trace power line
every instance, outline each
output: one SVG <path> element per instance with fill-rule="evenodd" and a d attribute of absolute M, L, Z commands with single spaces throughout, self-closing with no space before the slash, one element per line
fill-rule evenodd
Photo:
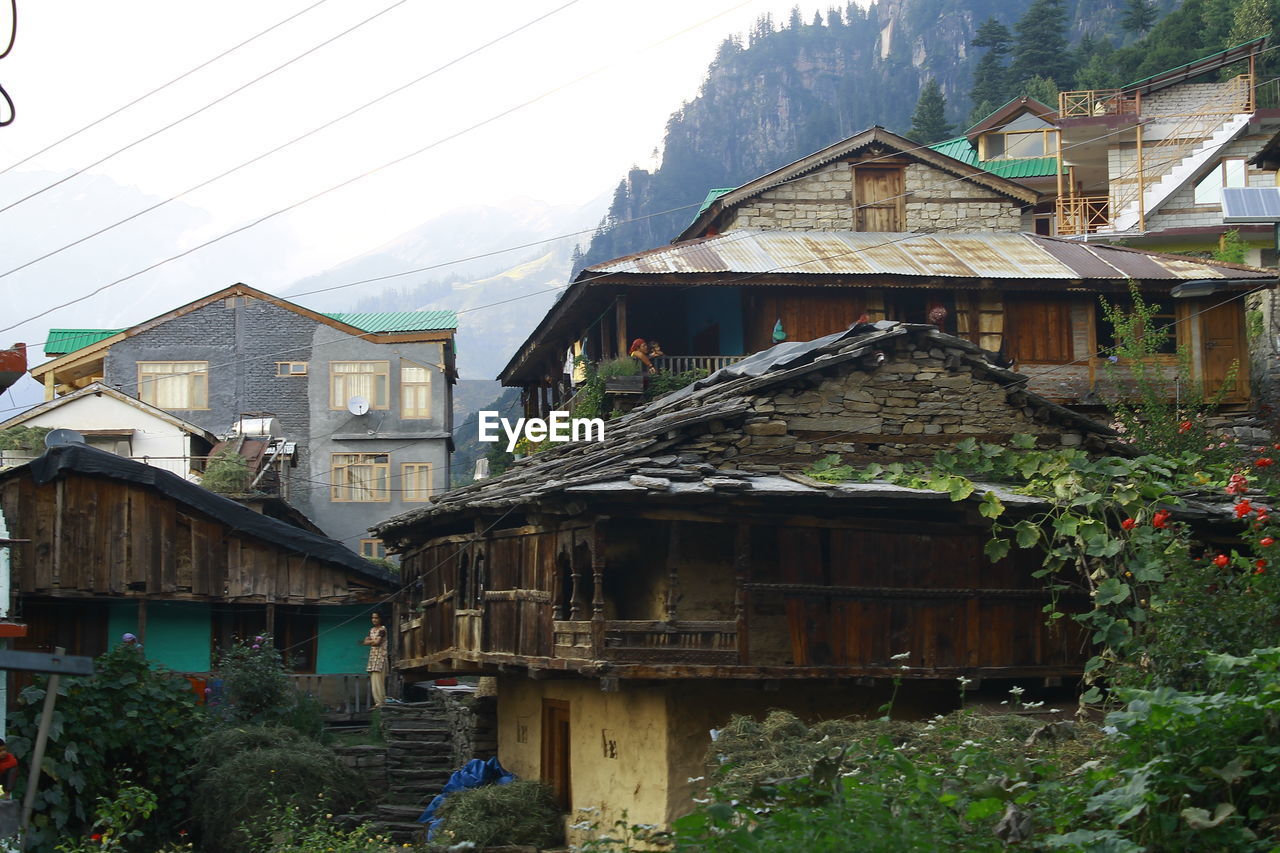
<path fill-rule="evenodd" d="M 20 204 L 38 196 L 82 174 L 89 169 L 101 164 L 130 149 L 202 113 L 244 90 L 288 67 L 328 45 L 340 39 L 407 2 L 409 0 L 396 0 L 391 5 L 328 39 L 264 73 L 254 78 L 195 110 L 128 144 L 84 166 L 40 189 L 32 192 L 0 208 L 1 214 Z"/>
<path fill-rule="evenodd" d="M 118 227 L 174 201 L 184 197 L 349 118 L 505 40 L 575 4 L 581 0 L 570 0 L 562 5 L 519 26 L 488 42 L 468 51 L 420 76 L 385 93 L 341 115 L 311 129 L 254 157 L 165 199 L 64 245 L 31 259 L 0 274 L 1 279 Z"/>
<path fill-rule="evenodd" d="M 329 0 L 319 0 L 306 7 L 181 74 L 165 83 L 150 90 L 136 98 L 38 150 L 18 161 L 0 170 L 1 176 L 63 143 L 124 111 L 221 59 L 261 37 L 323 4 Z M 12 0 L 15 4 L 16 17 L 16 0 Z"/>

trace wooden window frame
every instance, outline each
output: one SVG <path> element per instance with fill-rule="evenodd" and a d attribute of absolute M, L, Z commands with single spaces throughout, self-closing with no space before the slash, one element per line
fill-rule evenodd
<path fill-rule="evenodd" d="M 400 362 L 401 377 L 400 388 L 401 402 L 400 417 L 405 420 L 428 419 L 432 418 L 432 368 L 428 365 L 406 358 L 401 357 Z M 426 410 L 408 408 L 408 389 L 426 387 Z M 405 379 L 405 372 L 406 368 L 415 368 L 425 371 L 427 377 L 425 381 L 409 381 Z"/>
<path fill-rule="evenodd" d="M 304 361 L 280 361 L 276 363 L 276 377 L 287 377 L 308 376 L 308 362 Z M 293 369 L 300 366 L 300 370 Z"/>
<path fill-rule="evenodd" d="M 1056 297 L 1051 294 L 1006 294 L 1004 301 L 1004 321 L 1003 326 L 1008 355 L 1016 360 L 1017 364 L 1070 364 L 1075 360 L 1074 349 L 1074 329 L 1072 323 L 1072 299 Z M 1037 302 L 1060 313 L 1060 338 L 1056 342 L 1059 352 L 1051 358 L 1033 358 L 1028 356 L 1024 346 L 1025 342 L 1035 339 L 1046 340 L 1045 329 L 1034 329 L 1030 335 L 1024 335 L 1020 318 L 1015 315 L 1020 305 Z"/>
<path fill-rule="evenodd" d="M 1051 128 L 1014 131 L 1000 131 L 984 134 L 979 139 L 980 144 L 979 161 L 995 160 L 1035 159 L 1045 157 L 1055 156 L 1057 142 L 1056 138 L 1051 138 L 1049 134 L 1056 134 L 1058 130 Z M 1042 146 L 1043 153 L 1018 156 L 1009 156 L 1011 137 L 1018 137 L 1027 136 L 1032 134 L 1039 134 L 1043 135 Z M 994 157 L 989 156 L 988 149 L 988 142 L 989 138 L 998 135 L 1003 137 L 1003 144 L 1001 153 Z"/>
<path fill-rule="evenodd" d="M 209 411 L 209 362 L 205 360 L 163 360 L 161 361 L 139 361 L 135 363 L 137 378 L 137 398 L 143 402 L 161 409 L 184 411 Z M 156 400 L 154 393 L 157 387 L 156 379 L 167 376 L 186 376 L 188 380 L 188 402 L 202 401 L 204 405 L 183 407 L 162 405 Z M 167 365 L 175 369 L 168 373 L 155 373 L 144 376 L 144 366 Z M 200 365 L 197 369 L 176 370 L 178 365 Z"/>
<path fill-rule="evenodd" d="M 432 463 L 424 462 L 406 462 L 401 464 L 401 499 L 406 502 L 431 502 L 434 491 L 433 487 L 434 467 Z M 422 490 L 410 488 L 409 483 L 420 468 L 426 468 L 427 483 L 424 496 L 419 496 Z"/>
<path fill-rule="evenodd" d="M 330 475 L 331 501 L 341 503 L 378 503 L 390 501 L 390 454 L 386 452 L 336 452 L 331 454 Z M 347 470 L 366 466 L 370 468 L 375 477 L 380 474 L 381 488 L 377 492 L 380 496 L 366 499 L 349 497 L 352 484 L 343 477 L 343 481 L 339 483 L 339 479 Z M 364 457 L 382 457 L 382 462 L 365 461 Z M 355 457 L 354 461 L 340 461 L 338 457 Z"/>
<path fill-rule="evenodd" d="M 368 402 L 372 410 L 390 410 L 390 362 L 386 360 L 379 360 L 357 361 L 329 361 L 330 410 L 346 410 L 351 394 L 337 394 L 338 382 L 339 377 L 371 375 L 375 377 L 375 384 L 380 385 L 380 401 L 378 393 L 373 394 Z M 339 365 L 373 365 L 375 369 L 367 371 L 353 371 L 339 374 L 335 368 Z"/>
<path fill-rule="evenodd" d="M 380 538 L 366 538 L 360 540 L 360 547 L 359 551 L 361 556 L 367 559 L 386 559 L 387 554 L 385 544 Z"/>

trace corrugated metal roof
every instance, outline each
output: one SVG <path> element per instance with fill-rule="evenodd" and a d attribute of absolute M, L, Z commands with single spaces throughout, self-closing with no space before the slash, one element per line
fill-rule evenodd
<path fill-rule="evenodd" d="M 586 272 L 594 275 L 617 273 L 658 275 L 723 273 L 736 274 L 887 275 L 989 279 L 1114 280 L 1273 279 L 1275 272 L 1242 268 L 1205 260 L 1178 257 L 1039 235 L 1012 233 L 948 233 L 924 234 L 832 231 L 786 232 L 740 229 L 712 238 L 664 247 L 590 267 Z"/>
<path fill-rule="evenodd" d="M 1006 179 L 1013 179 L 1048 176 L 1055 176 L 1058 165 L 1057 157 L 1028 158 L 978 161 L 978 151 L 966 137 L 962 136 L 931 145 L 931 149 L 937 152 Z"/>
<path fill-rule="evenodd" d="M 44 346 L 46 356 L 51 357 L 63 355 L 93 344 L 124 330 L 122 329 L 73 329 L 59 328 L 50 330 Z"/>
<path fill-rule="evenodd" d="M 381 333 L 427 331 L 456 329 L 457 323 L 456 314 L 451 311 L 437 310 L 431 311 L 386 312 L 363 313 L 357 312 L 326 313 L 325 316 L 370 333 Z"/>

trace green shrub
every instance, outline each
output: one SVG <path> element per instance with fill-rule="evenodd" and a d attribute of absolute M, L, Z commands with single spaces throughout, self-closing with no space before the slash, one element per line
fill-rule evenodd
<path fill-rule="evenodd" d="M 226 727 L 208 733 L 198 746 L 199 762 L 196 769 L 200 782 L 194 812 L 208 853 L 239 853 L 261 843 L 270 830 L 270 815 L 292 805 L 308 812 L 320 803 L 328 813 L 347 812 L 367 797 L 364 779 L 338 761 L 332 751 L 286 727 Z"/>
<path fill-rule="evenodd" d="M 121 770 L 129 767 L 129 784 L 155 794 L 156 808 L 132 822 L 128 831 L 137 833 L 125 849 L 153 851 L 164 841 L 176 838 L 192 808 L 192 763 L 197 739 L 208 727 L 208 717 L 198 706 L 186 680 L 161 667 L 149 665 L 140 649 L 123 645 L 96 659 L 94 676 L 62 679 L 43 766 L 45 770 L 36 796 L 28 850 L 52 851 L 59 842 L 92 833 L 102 802 L 113 802 L 121 784 Z M 24 691 L 10 720 L 9 747 L 21 761 L 29 761 L 48 681 L 42 678 Z M 19 776 L 16 797 L 26 790 L 26 773 Z"/>
<path fill-rule="evenodd" d="M 220 650 L 216 671 L 222 682 L 222 694 L 214 706 L 215 712 L 228 723 L 234 725 L 287 725 L 317 740 L 324 730 L 320 705 L 314 698 L 297 690 L 294 686 L 279 651 L 274 647 L 272 635 L 263 634 L 246 641 L 237 641 L 228 649 Z"/>
<path fill-rule="evenodd" d="M 672 392 L 683 388 L 709 375 L 708 371 L 704 369 L 695 369 L 676 374 L 661 370 L 653 376 L 645 390 L 644 396 L 646 400 L 653 400 Z"/>
<path fill-rule="evenodd" d="M 600 362 L 595 370 L 600 379 L 606 379 L 616 377 L 633 376 L 641 374 L 641 365 L 639 361 L 628 356 L 624 356 Z"/>
<path fill-rule="evenodd" d="M 333 812 L 323 812 L 323 801 L 319 801 L 317 805 L 307 808 L 291 804 L 273 806 L 268 813 L 258 818 L 261 825 L 259 842 L 254 849 L 257 853 L 378 853 L 389 850 L 387 840 L 373 834 L 368 825 L 345 830 L 333 824 Z"/>
<path fill-rule="evenodd" d="M 456 792 L 444 800 L 437 813 L 441 819 L 440 834 L 454 842 L 469 841 L 481 847 L 493 845 L 532 845 L 540 848 L 558 845 L 563 840 L 562 817 L 553 792 L 548 786 L 536 781 L 517 781 L 504 785 L 492 785 Z"/>

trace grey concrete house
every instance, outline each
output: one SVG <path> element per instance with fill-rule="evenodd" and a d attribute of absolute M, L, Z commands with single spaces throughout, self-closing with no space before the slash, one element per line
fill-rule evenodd
<path fill-rule="evenodd" d="M 447 311 L 321 314 L 238 283 L 127 329 L 54 329 L 45 348 L 50 360 L 29 372 L 45 386 L 47 400 L 99 382 L 220 435 L 268 430 L 278 442 L 279 494 L 313 520 L 328 535 L 371 557 L 385 555 L 380 542 L 369 535 L 369 526 L 429 501 L 435 491 L 447 489 L 452 423 L 455 314 Z"/>

